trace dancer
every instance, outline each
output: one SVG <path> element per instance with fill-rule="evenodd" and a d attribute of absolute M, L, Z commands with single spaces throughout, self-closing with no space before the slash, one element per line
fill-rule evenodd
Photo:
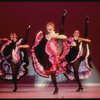
<path fill-rule="evenodd" d="M 67 56 L 66 54 L 66 60 L 68 61 L 69 67 L 67 65 L 67 67 L 69 74 L 67 73 L 68 76 L 71 80 L 71 78 L 73 79 L 75 78 L 79 86 L 77 90 L 75 91 L 77 92 L 82 91 L 80 90 L 84 90 L 83 89 L 80 79 L 84 79 L 88 78 L 91 74 L 91 66 L 90 68 L 88 60 L 90 53 L 89 47 L 87 44 L 84 49 L 83 44 L 84 42 L 89 43 L 91 42 L 91 40 L 87 38 L 81 38 L 80 35 L 79 30 L 75 30 L 73 34 L 73 37 L 68 38 L 68 40 L 66 40 L 70 43 L 71 49 L 70 47 L 70 52 L 69 52 Z"/>
<path fill-rule="evenodd" d="M 65 67 L 67 63 L 65 59 L 65 55 L 67 55 L 69 51 L 70 46 L 69 45 L 66 40 L 67 38 L 67 36 L 63 35 L 59 35 L 59 33 L 56 33 L 55 30 L 55 24 L 52 22 L 48 22 L 46 26 L 47 32 L 47 34 L 44 34 L 42 31 L 38 32 L 34 39 L 34 42 L 32 48 L 32 55 L 33 65 L 37 73 L 42 76 L 48 78 L 51 74 L 51 78 L 54 85 L 55 89 L 53 93 L 54 94 L 58 93 L 58 89 L 56 79 L 56 75 L 63 73 L 65 73 L 66 68 Z M 58 41 L 59 39 L 62 40 L 63 50 L 62 49 L 62 54 L 59 54 L 58 45 Z"/>
<path fill-rule="evenodd" d="M 7 43 L 3 45 L 2 49 L 1 47 L 1 52 L 3 56 L 2 59 L 4 59 L 1 68 L 2 66 L 2 68 L 5 72 L 5 74 L 2 78 L 2 79 L 13 80 L 14 85 L 14 89 L 13 92 L 16 92 L 17 88 L 17 78 L 18 80 L 21 76 L 25 75 L 26 71 L 24 67 L 24 64 L 26 64 L 26 61 L 25 63 L 23 59 L 24 55 L 24 54 L 21 50 L 21 48 L 25 48 L 23 49 L 29 48 L 29 45 L 25 44 L 20 44 L 22 43 L 24 39 L 22 38 L 18 40 L 17 35 L 16 33 L 10 33 L 10 39 L 7 39 Z"/>

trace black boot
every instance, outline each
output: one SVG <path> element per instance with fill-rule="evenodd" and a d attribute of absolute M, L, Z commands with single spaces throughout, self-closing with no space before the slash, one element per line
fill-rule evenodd
<path fill-rule="evenodd" d="M 83 91 L 83 88 L 81 82 L 79 78 L 78 73 L 75 73 L 75 77 L 77 82 L 79 86 L 77 90 L 75 91 L 78 92 Z"/>
<path fill-rule="evenodd" d="M 59 90 L 57 87 L 53 93 L 54 94 L 58 94 L 58 90 Z"/>
<path fill-rule="evenodd" d="M 59 90 L 57 86 L 56 76 L 54 72 L 51 72 L 51 76 L 53 84 L 54 84 L 55 90 L 53 93 L 54 94 L 58 94 L 58 90 Z"/>
<path fill-rule="evenodd" d="M 14 92 L 18 91 L 17 90 L 17 85 L 15 84 L 13 91 Z"/>
<path fill-rule="evenodd" d="M 73 62 L 74 75 L 75 78 L 77 83 L 78 83 L 79 86 L 77 90 L 75 91 L 78 92 L 82 90 L 83 92 L 82 84 L 81 83 L 81 79 L 80 81 L 78 71 L 79 69 L 80 59 L 78 60 L 74 63 Z"/>
<path fill-rule="evenodd" d="M 83 91 L 83 89 L 84 88 L 80 87 L 75 91 L 78 92 Z"/>
<path fill-rule="evenodd" d="M 12 63 L 12 78 L 14 79 L 12 79 L 14 86 L 13 92 L 16 92 L 17 90 L 17 76 L 19 68 L 20 67 L 16 64 Z"/>

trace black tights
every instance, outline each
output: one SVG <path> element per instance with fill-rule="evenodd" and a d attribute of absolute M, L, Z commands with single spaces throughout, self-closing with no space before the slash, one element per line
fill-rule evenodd
<path fill-rule="evenodd" d="M 58 93 L 58 89 L 57 84 L 56 76 L 55 72 L 51 72 L 51 78 L 55 88 L 55 90 L 53 94 L 54 94 Z"/>
<path fill-rule="evenodd" d="M 81 82 L 79 78 L 78 72 L 79 68 L 80 60 L 79 58 L 77 61 L 72 64 L 74 71 L 74 76 L 76 80 L 77 84 L 78 82 L 78 87 L 81 88 L 82 88 L 82 86 Z M 55 88 L 55 91 L 53 92 L 57 91 L 58 93 L 58 88 L 57 83 L 56 76 L 55 72 L 51 72 L 51 78 Z M 65 74 L 64 75 L 67 77 Z"/>
<path fill-rule="evenodd" d="M 17 89 L 17 76 L 19 71 L 19 67 L 18 64 L 14 64 L 12 61 L 11 65 L 12 69 L 12 78 L 14 85 L 14 89 L 13 91 L 14 93 Z"/>
<path fill-rule="evenodd" d="M 81 82 L 79 78 L 78 72 L 79 68 L 80 60 L 79 58 L 77 61 L 72 64 L 74 71 L 74 76 L 79 86 L 80 89 L 82 86 Z"/>

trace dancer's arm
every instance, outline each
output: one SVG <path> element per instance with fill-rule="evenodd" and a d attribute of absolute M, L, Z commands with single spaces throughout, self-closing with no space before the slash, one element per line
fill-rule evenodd
<path fill-rule="evenodd" d="M 25 44 L 26 45 L 19 45 L 18 48 L 29 48 L 29 45 Z"/>
<path fill-rule="evenodd" d="M 91 42 L 92 42 L 90 39 L 86 38 L 80 38 L 79 36 L 78 40 L 80 41 Z"/>
<path fill-rule="evenodd" d="M 3 45 L 0 51 L 1 52 L 3 52 L 4 48 L 12 42 L 12 41 L 6 38 L 4 39 L 7 40 L 7 43 Z"/>
<path fill-rule="evenodd" d="M 0 41 L 7 41 L 8 43 L 9 39 L 7 38 L 1 38 Z"/>
<path fill-rule="evenodd" d="M 59 39 L 67 39 L 67 36 L 65 35 L 60 35 L 56 33 L 57 34 L 53 34 L 53 37 Z"/>

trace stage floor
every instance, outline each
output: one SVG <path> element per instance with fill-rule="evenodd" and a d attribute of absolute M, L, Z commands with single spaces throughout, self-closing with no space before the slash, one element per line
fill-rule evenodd
<path fill-rule="evenodd" d="M 89 98 L 93 99 L 91 98 L 100 98 L 100 86 L 83 86 L 84 88 L 83 92 L 75 92 L 77 88 L 77 86 L 73 84 L 67 85 L 64 84 L 60 85 L 58 83 L 59 90 L 58 94 L 53 95 L 54 88 L 53 85 L 48 86 L 44 86 L 40 87 L 34 86 L 31 84 L 18 84 L 18 88 L 17 92 L 12 92 L 13 88 L 13 85 L 11 84 L 0 84 L 0 99 L 11 99 L 9 98 L 13 99 L 11 98 L 16 99 L 22 99 L 22 98 L 26 99 L 45 98 L 63 98 L 61 99 L 66 98 Z"/>

